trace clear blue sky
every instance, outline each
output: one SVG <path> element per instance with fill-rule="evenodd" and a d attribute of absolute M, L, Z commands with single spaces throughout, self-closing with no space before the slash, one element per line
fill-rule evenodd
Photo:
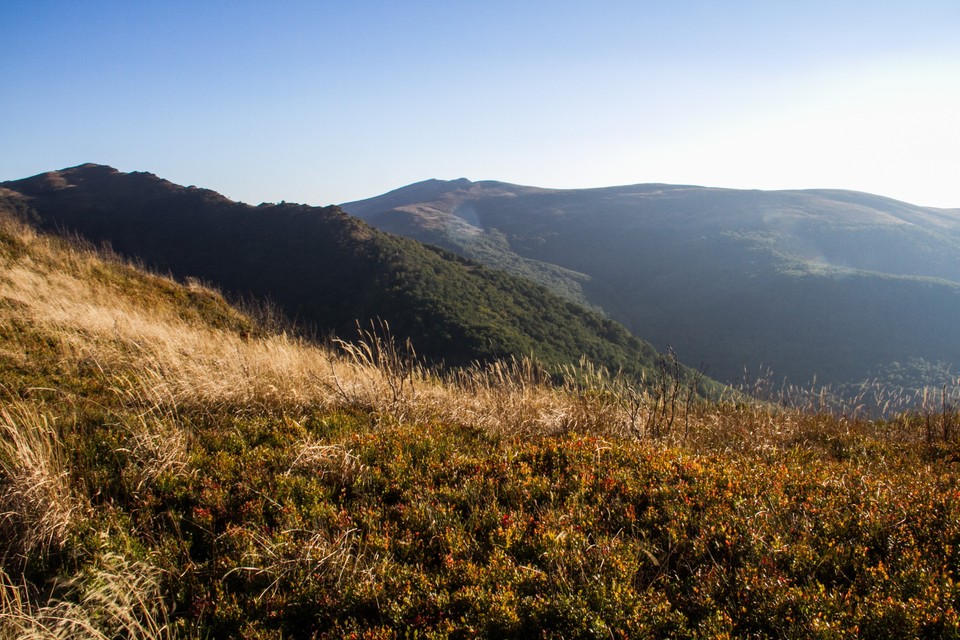
<path fill-rule="evenodd" d="M 626 2 L 508 1 L 190 1 L 3 0 L 0 10 L 0 181 L 88 162 L 109 164 L 125 171 L 146 170 L 179 183 L 208 187 L 249 203 L 280 200 L 324 204 L 360 199 L 430 177 L 491 179 L 551 188 L 664 182 L 747 188 L 846 188 L 868 191 L 926 205 L 960 207 L 960 1 L 784 2 L 655 0 Z"/>

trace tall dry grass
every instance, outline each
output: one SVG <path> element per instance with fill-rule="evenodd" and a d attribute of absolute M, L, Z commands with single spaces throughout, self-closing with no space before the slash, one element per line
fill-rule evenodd
<path fill-rule="evenodd" d="M 159 640 L 174 637 L 159 588 L 157 571 L 145 563 L 130 561 L 116 554 L 104 554 L 95 565 L 56 586 L 56 595 L 43 598 L 26 584 L 15 584 L 6 573 L 0 572 L 0 638 L 31 640 L 63 640 L 72 639 L 109 640 L 116 638 L 133 638 L 145 640 Z"/>
<path fill-rule="evenodd" d="M 47 553 L 62 547 L 71 531 L 87 512 L 87 503 L 70 477 L 67 454 L 54 419 L 33 405 L 15 400 L 0 407 L 0 528 L 0 567 L 20 567 L 33 552 Z"/>

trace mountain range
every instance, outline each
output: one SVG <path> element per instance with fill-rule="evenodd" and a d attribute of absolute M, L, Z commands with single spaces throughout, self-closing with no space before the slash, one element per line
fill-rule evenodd
<path fill-rule="evenodd" d="M 796 385 L 825 384 L 853 393 L 867 379 L 908 389 L 950 382 L 960 359 L 960 211 L 922 207 L 864 193 L 835 190 L 755 191 L 654 184 L 591 189 L 558 190 L 462 179 L 450 181 L 428 180 L 371 199 L 342 204 L 343 210 L 389 232 L 407 236 L 537 281 L 571 300 L 597 307 L 661 350 L 671 345 L 683 360 L 705 364 L 712 376 L 729 383 L 764 374 Z"/>
<path fill-rule="evenodd" d="M 106 244 L 122 256 L 183 280 L 193 278 L 214 285 L 232 299 L 268 300 L 318 337 L 334 335 L 346 340 L 357 338 L 358 330 L 384 321 L 397 339 L 409 339 L 418 355 L 432 363 L 457 366 L 531 356 L 554 372 L 585 357 L 591 362 L 638 379 L 653 379 L 660 370 L 659 356 L 651 346 L 596 310 L 580 306 L 527 279 L 485 267 L 450 252 L 378 230 L 334 207 L 316 207 L 283 203 L 255 206 L 234 202 L 211 190 L 180 186 L 145 172 L 124 173 L 107 166 L 89 164 L 0 184 L 13 202 L 42 228 L 75 234 L 97 245 Z M 707 380 L 701 390 L 720 386 Z"/>
<path fill-rule="evenodd" d="M 89 164 L 0 184 L 40 227 L 72 233 L 181 279 L 196 278 L 222 289 L 230 298 L 268 299 L 317 335 L 356 336 L 358 328 L 381 319 L 428 361 L 452 366 L 532 355 L 553 370 L 585 357 L 614 371 L 649 380 L 658 370 L 658 351 L 674 350 L 684 362 L 698 364 L 719 381 L 736 385 L 760 376 L 801 386 L 821 384 L 853 397 L 867 380 L 910 392 L 953 382 L 960 353 L 960 211 L 921 207 L 868 194 L 838 190 L 751 191 L 657 184 L 561 191 L 490 181 L 428 180 L 367 200 L 324 208 L 284 203 L 242 204 L 206 189 L 176 185 L 154 175 Z"/>

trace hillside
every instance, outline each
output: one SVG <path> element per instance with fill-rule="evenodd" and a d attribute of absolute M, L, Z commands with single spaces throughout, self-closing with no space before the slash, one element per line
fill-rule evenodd
<path fill-rule="evenodd" d="M 44 228 L 79 234 L 93 243 L 108 243 L 114 251 L 180 278 L 195 278 L 212 283 L 233 298 L 250 297 L 271 299 L 291 317 L 322 335 L 334 334 L 346 339 L 357 336 L 357 327 L 384 320 L 399 339 L 409 338 L 417 352 L 432 362 L 456 366 L 505 358 L 532 356 L 553 370 L 579 361 L 582 356 L 613 371 L 622 370 L 635 378 L 650 377 L 658 367 L 657 352 L 600 314 L 569 302 L 530 281 L 474 264 L 450 253 L 378 231 L 332 207 L 319 208 L 283 203 L 255 207 L 233 202 L 211 191 L 175 185 L 148 173 L 124 173 L 99 165 L 85 165 L 2 184 L 23 195 Z M 718 387 L 706 380 L 703 392 Z"/>
<path fill-rule="evenodd" d="M 528 363 L 496 363 L 441 377 L 370 333 L 365 341 L 334 350 L 269 331 L 227 304 L 215 290 L 150 274 L 116 257 L 41 233 L 21 220 L 30 204 L 16 192 L 0 191 L 0 638 L 517 638 L 758 637 L 959 638 L 960 415 L 939 412 L 954 396 L 885 423 L 746 403 L 709 404 L 684 394 L 669 401 L 586 369 L 553 386 Z"/>
<path fill-rule="evenodd" d="M 803 386 L 813 381 L 856 389 L 865 378 L 916 388 L 950 382 L 960 363 L 960 325 L 952 321 L 960 310 L 960 211 L 923 208 L 867 194 L 838 191 L 744 191 L 668 185 L 646 185 L 580 190 L 547 190 L 499 183 L 460 181 L 419 183 L 369 200 L 344 204 L 343 209 L 378 227 L 456 251 L 493 266 L 531 277 L 572 299 L 585 299 L 661 349 L 670 344 L 688 362 L 705 362 L 712 376 L 731 383 L 771 370 L 773 377 Z"/>

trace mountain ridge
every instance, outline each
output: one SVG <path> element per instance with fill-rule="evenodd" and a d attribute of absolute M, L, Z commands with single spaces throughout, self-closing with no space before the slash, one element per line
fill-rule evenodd
<path fill-rule="evenodd" d="M 26 196 L 46 229 L 78 234 L 95 243 L 107 242 L 115 251 L 179 278 L 197 278 L 213 284 L 231 296 L 269 297 L 290 315 L 316 328 L 322 334 L 332 333 L 349 340 L 372 321 L 386 321 L 399 339 L 411 338 L 418 353 L 429 360 L 455 366 L 498 359 L 533 355 L 552 368 L 575 363 L 584 355 L 597 364 L 642 378 L 655 372 L 657 355 L 651 346 L 596 312 L 576 306 L 535 284 L 484 267 L 442 250 L 383 233 L 333 206 L 323 208 L 284 203 L 253 206 L 234 202 L 210 190 L 179 186 L 148 173 L 125 173 L 98 165 L 83 165 L 0 184 Z"/>
<path fill-rule="evenodd" d="M 643 184 L 585 189 L 550 190 L 499 183 L 432 183 L 432 199 L 416 200 L 416 191 L 394 190 L 384 197 L 343 204 L 343 209 L 382 229 L 443 247 L 487 264 L 530 277 L 566 296 L 598 307 L 661 349 L 670 344 L 689 359 L 707 362 L 715 374 L 729 382 L 767 367 L 798 385 L 818 380 L 855 387 L 877 370 L 913 357 L 946 364 L 945 374 L 960 365 L 960 352 L 950 343 L 960 337 L 948 329 L 949 341 L 935 336 L 944 329 L 936 317 L 960 311 L 955 284 L 960 282 L 960 210 L 920 207 L 886 197 L 849 190 L 815 189 L 769 191 L 658 184 Z M 566 269 L 553 279 L 540 276 L 555 268 Z M 833 281 L 856 278 L 856 285 L 839 286 Z M 802 329 L 803 337 L 791 333 L 789 327 Z M 796 316 L 810 320 L 797 326 Z M 824 352 L 812 359 L 811 349 Z"/>

